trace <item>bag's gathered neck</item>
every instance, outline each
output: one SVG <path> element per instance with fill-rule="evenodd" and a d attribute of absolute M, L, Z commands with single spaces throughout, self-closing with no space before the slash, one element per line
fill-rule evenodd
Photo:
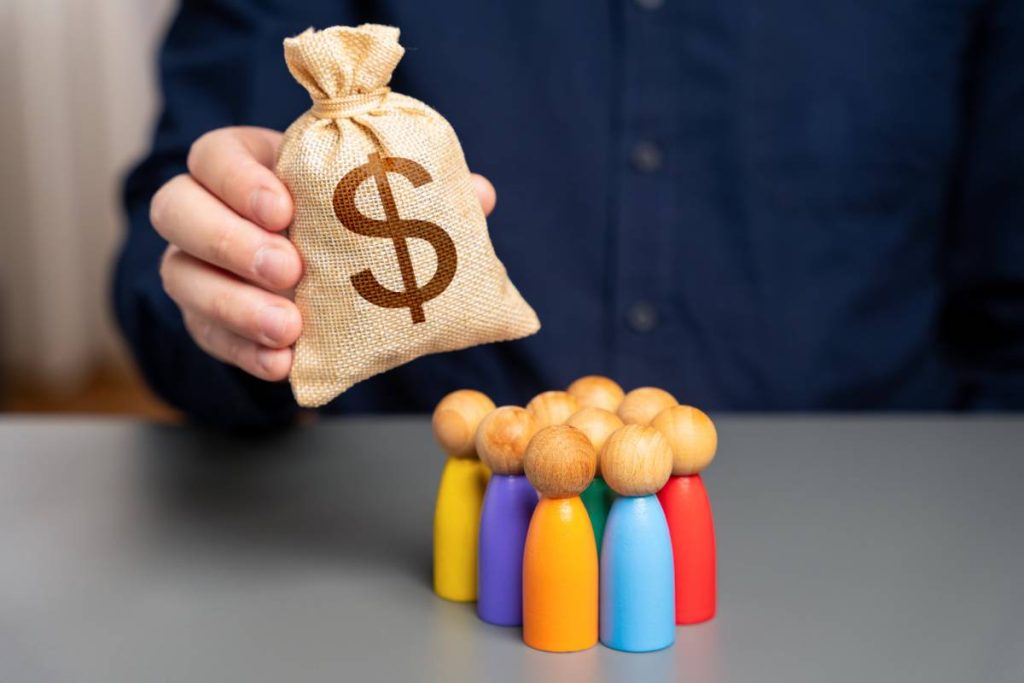
<path fill-rule="evenodd" d="M 348 118 L 371 112 L 380 108 L 390 92 L 390 87 L 381 87 L 367 93 L 360 93 L 338 98 L 320 98 L 314 99 L 313 105 L 310 111 L 315 117 L 325 119 L 339 119 Z"/>

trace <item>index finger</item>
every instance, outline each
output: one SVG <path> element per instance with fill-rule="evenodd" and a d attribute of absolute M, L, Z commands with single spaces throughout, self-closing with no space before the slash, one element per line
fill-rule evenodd
<path fill-rule="evenodd" d="M 274 130 L 254 127 L 234 127 L 215 130 L 205 134 L 193 143 L 188 156 L 188 168 L 191 175 L 209 191 L 240 215 L 269 230 L 276 231 L 286 228 L 292 220 L 293 208 L 291 196 L 272 170 L 282 135 Z"/>

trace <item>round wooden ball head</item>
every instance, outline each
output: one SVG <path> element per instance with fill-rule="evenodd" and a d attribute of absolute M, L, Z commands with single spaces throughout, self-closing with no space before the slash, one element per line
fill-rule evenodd
<path fill-rule="evenodd" d="M 477 429 L 475 442 L 478 456 L 496 475 L 523 475 L 523 459 L 528 445 L 537 430 L 536 422 L 532 414 L 524 408 L 513 406 L 503 406 L 489 413 L 480 423 Z"/>
<path fill-rule="evenodd" d="M 596 470 L 596 476 L 601 476 L 601 470 L 600 453 L 606 441 L 615 431 L 624 426 L 622 420 L 614 413 L 603 409 L 592 407 L 586 407 L 577 412 L 570 417 L 566 424 L 580 430 L 588 437 L 598 454 Z"/>
<path fill-rule="evenodd" d="M 579 407 L 575 398 L 567 392 L 561 391 L 546 391 L 534 397 L 527 405 L 527 409 L 532 413 L 540 428 L 555 425 L 563 424 Z"/>
<path fill-rule="evenodd" d="M 476 458 L 475 437 L 478 426 L 485 416 L 495 409 L 494 403 L 485 395 L 479 391 L 463 389 L 453 392 L 444 397 L 435 408 L 432 419 L 432 426 L 434 437 L 441 447 L 450 457 L 463 458 Z"/>
<path fill-rule="evenodd" d="M 595 476 L 597 455 L 588 437 L 578 429 L 565 425 L 556 425 L 543 428 L 536 433 L 527 448 L 524 458 L 524 470 L 529 481 L 540 494 L 547 498 L 569 498 L 577 496 L 587 488 Z"/>
<path fill-rule="evenodd" d="M 595 375 L 587 375 L 576 380 L 568 387 L 567 392 L 575 398 L 580 408 L 594 407 L 613 412 L 617 410 L 624 396 L 623 389 L 614 381 L 606 377 Z"/>
<path fill-rule="evenodd" d="M 667 408 L 657 415 L 651 423 L 666 439 L 672 451 L 673 457 L 672 475 L 679 476 L 698 474 L 708 466 L 715 456 L 717 447 L 717 431 L 712 421 L 703 411 L 691 406 L 680 405 Z"/>
<path fill-rule="evenodd" d="M 617 413 L 626 425 L 633 424 L 647 425 L 664 409 L 678 404 L 678 400 L 671 394 L 663 389 L 652 387 L 641 387 L 628 392 L 623 399 L 618 409 Z"/>
<path fill-rule="evenodd" d="M 672 451 L 665 437 L 653 427 L 641 425 L 627 425 L 612 434 L 605 443 L 600 456 L 603 479 L 615 492 L 623 496 L 642 496 L 657 493 L 668 481 L 672 467 Z"/>

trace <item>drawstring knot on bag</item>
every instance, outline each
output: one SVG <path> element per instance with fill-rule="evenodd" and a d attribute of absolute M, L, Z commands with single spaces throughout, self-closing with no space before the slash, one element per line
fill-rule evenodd
<path fill-rule="evenodd" d="M 373 111 L 380 107 L 390 92 L 390 87 L 380 87 L 368 93 L 355 94 L 340 98 L 328 99 L 318 99 L 314 101 L 311 113 L 318 118 L 329 119 L 335 119 L 348 118 Z"/>

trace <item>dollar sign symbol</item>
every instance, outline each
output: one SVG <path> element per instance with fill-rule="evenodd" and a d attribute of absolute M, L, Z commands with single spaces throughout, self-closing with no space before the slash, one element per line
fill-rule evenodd
<path fill-rule="evenodd" d="M 386 308 L 409 308 L 413 324 L 425 322 L 423 304 L 444 292 L 454 277 L 457 265 L 456 247 L 450 236 L 441 227 L 427 221 L 401 219 L 387 177 L 388 172 L 398 173 L 406 178 L 417 188 L 432 181 L 431 175 L 420 165 L 409 159 L 394 157 L 382 157 L 375 153 L 369 153 L 367 163 L 350 171 L 338 182 L 333 197 L 333 205 L 336 216 L 345 228 L 358 234 L 371 237 L 390 238 L 393 242 L 405 290 L 398 292 L 382 287 L 368 267 L 351 277 L 352 284 L 361 297 L 374 305 Z M 417 284 L 407 242 L 407 238 L 418 238 L 430 243 L 437 255 L 437 269 L 430 281 L 420 288 Z M 374 178 L 385 214 L 384 221 L 370 218 L 360 213 L 355 204 L 356 191 L 369 178 Z"/>

